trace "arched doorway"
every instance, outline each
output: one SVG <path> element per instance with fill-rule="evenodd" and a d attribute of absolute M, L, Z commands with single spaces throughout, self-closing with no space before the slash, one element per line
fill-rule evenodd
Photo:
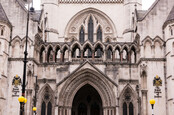
<path fill-rule="evenodd" d="M 73 100 L 72 109 L 72 115 L 103 115 L 102 110 L 103 112 L 102 107 L 102 101 L 100 96 L 96 89 L 91 86 L 92 85 L 87 84 L 86 85 L 79 89 L 79 90 L 76 94 Z"/>

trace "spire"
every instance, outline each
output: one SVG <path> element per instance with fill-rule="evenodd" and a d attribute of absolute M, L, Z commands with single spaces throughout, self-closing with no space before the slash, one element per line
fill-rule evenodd
<path fill-rule="evenodd" d="M 2 6 L 0 2 L 0 21 L 7 23 L 11 25 L 11 24 Z"/>
<path fill-rule="evenodd" d="M 166 22 L 174 20 L 174 5 L 168 16 Z"/>

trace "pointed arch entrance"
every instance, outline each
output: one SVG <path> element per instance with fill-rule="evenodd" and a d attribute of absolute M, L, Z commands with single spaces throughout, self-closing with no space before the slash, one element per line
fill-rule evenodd
<path fill-rule="evenodd" d="M 114 84 L 103 74 L 94 70 L 88 68 L 84 68 L 76 72 L 75 72 L 65 79 L 58 87 L 62 87 L 59 93 L 58 106 L 58 115 L 116 115 L 116 99 L 115 92 L 117 88 L 115 87 L 118 87 Z"/>
<path fill-rule="evenodd" d="M 87 84 L 85 85 L 81 88 L 79 90 L 76 94 L 73 100 L 72 109 L 72 115 L 103 115 L 102 106 L 102 102 L 101 98 L 96 89 L 91 86 L 92 85 Z"/>

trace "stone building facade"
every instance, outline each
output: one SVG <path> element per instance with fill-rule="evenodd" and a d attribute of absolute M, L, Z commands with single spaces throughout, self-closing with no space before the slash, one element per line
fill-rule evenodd
<path fill-rule="evenodd" d="M 174 0 L 156 0 L 148 10 L 141 10 L 142 5 L 141 0 L 41 0 L 42 10 L 30 14 L 29 24 L 28 53 L 26 89 L 26 97 L 28 101 L 25 105 L 25 115 L 33 115 L 32 108 L 34 105 L 35 93 L 36 91 L 37 109 L 37 115 L 151 115 L 151 110 L 150 99 L 154 98 L 156 101 L 154 113 L 158 115 L 174 115 L 174 93 L 172 88 L 174 87 Z M 0 115 L 15 115 L 19 114 L 19 105 L 18 98 L 21 94 L 21 86 L 14 86 L 12 82 L 16 73 L 22 80 L 23 72 L 23 65 L 26 36 L 27 10 L 25 6 L 27 0 L 0 0 L 0 92 Z"/>

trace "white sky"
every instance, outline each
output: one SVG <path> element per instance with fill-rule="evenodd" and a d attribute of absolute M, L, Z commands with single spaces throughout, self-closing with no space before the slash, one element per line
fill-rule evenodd
<path fill-rule="evenodd" d="M 142 0 L 142 4 L 143 4 L 142 8 L 143 10 L 147 10 L 152 4 L 155 0 Z M 34 4 L 33 2 L 34 6 L 34 8 L 37 10 L 41 9 L 40 8 L 40 0 L 33 0 Z"/>

